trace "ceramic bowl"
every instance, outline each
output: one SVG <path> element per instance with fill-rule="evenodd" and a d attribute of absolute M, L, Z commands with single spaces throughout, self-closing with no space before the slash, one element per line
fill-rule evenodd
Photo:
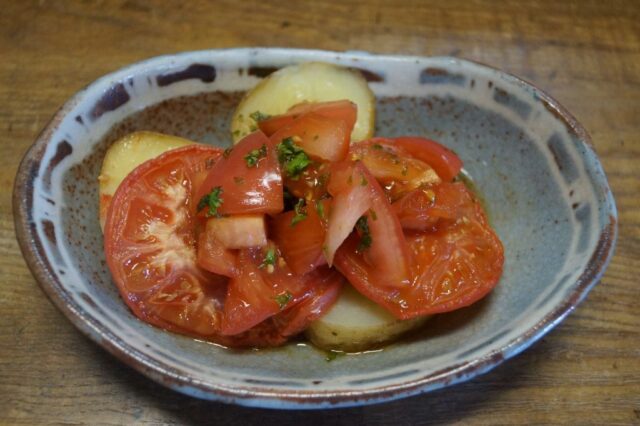
<path fill-rule="evenodd" d="M 170 388 L 200 398 L 271 408 L 319 408 L 365 404 L 405 397 L 461 382 L 487 371 L 527 348 L 571 312 L 600 278 L 612 254 L 616 236 L 616 209 L 606 178 L 585 129 L 555 100 L 530 84 L 496 69 L 456 58 L 380 56 L 357 52 L 334 52 L 264 48 L 199 51 L 155 58 L 126 67 L 94 82 L 70 99 L 56 114 L 26 154 L 17 174 L 14 196 L 16 232 L 27 263 L 46 294 L 78 329 L 131 367 Z M 395 136 L 402 134 L 424 135 L 448 145 L 460 155 L 486 203 L 491 221 L 504 244 L 506 259 L 503 278 L 490 296 L 471 307 L 432 319 L 423 332 L 376 352 L 340 357 L 328 363 L 324 353 L 297 341 L 279 349 L 256 351 L 233 351 L 157 329 L 135 319 L 121 300 L 106 267 L 98 218 L 97 178 L 104 152 L 111 142 L 127 132 L 146 128 L 220 146 L 230 145 L 229 124 L 231 114 L 242 93 L 279 67 L 313 59 L 362 69 L 377 97 L 377 135 Z"/>

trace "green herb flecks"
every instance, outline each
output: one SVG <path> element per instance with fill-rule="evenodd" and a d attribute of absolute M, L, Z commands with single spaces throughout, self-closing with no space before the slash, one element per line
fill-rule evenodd
<path fill-rule="evenodd" d="M 376 143 L 372 145 L 372 149 L 373 148 L 377 150 L 382 150 L 383 148 L 382 144 Z"/>
<path fill-rule="evenodd" d="M 228 158 L 233 150 L 233 147 L 227 147 L 223 152 L 223 156 L 224 158 Z"/>
<path fill-rule="evenodd" d="M 270 265 L 274 266 L 276 261 L 276 253 L 274 248 L 270 247 L 267 251 L 264 258 L 262 262 L 259 266 L 259 268 L 264 268 Z"/>
<path fill-rule="evenodd" d="M 343 356 L 346 354 L 343 352 L 335 351 L 333 350 L 329 350 L 331 351 L 327 351 L 325 359 L 327 362 L 331 362 L 338 358 L 339 356 Z"/>
<path fill-rule="evenodd" d="M 322 201 L 320 201 L 320 200 L 316 202 L 316 211 L 321 220 L 325 218 L 325 216 L 324 205 Z"/>
<path fill-rule="evenodd" d="M 258 123 L 265 120 L 270 118 L 270 115 L 262 113 L 261 111 L 256 111 L 248 115 L 257 123 Z"/>
<path fill-rule="evenodd" d="M 278 303 L 280 310 L 283 310 L 293 298 L 293 296 L 289 291 L 285 291 L 275 297 L 275 301 Z"/>
<path fill-rule="evenodd" d="M 249 152 L 244 158 L 248 168 L 255 167 L 260 159 L 266 157 L 267 153 L 267 148 L 265 143 L 259 149 L 255 149 Z"/>
<path fill-rule="evenodd" d="M 307 216 L 305 200 L 301 198 L 302 199 L 299 199 L 294 208 L 294 210 L 295 214 L 291 221 L 291 226 L 295 226 L 298 223 L 307 218 Z"/>
<path fill-rule="evenodd" d="M 358 219 L 355 226 L 360 235 L 360 241 L 357 248 L 357 252 L 362 252 L 370 247 L 372 243 L 372 239 L 369 228 L 367 216 L 363 216 Z"/>
<path fill-rule="evenodd" d="M 302 172 L 311 164 L 311 161 L 307 154 L 299 147 L 294 143 L 293 138 L 289 137 L 284 139 L 277 146 L 278 159 L 288 177 L 294 180 L 297 180 Z"/>
<path fill-rule="evenodd" d="M 206 213 L 206 217 L 219 216 L 218 211 L 224 201 L 221 197 L 222 193 L 222 188 L 219 186 L 213 188 L 211 192 L 203 196 L 200 200 L 197 207 L 198 211 L 202 210 L 203 208 L 208 207 L 208 211 Z"/>

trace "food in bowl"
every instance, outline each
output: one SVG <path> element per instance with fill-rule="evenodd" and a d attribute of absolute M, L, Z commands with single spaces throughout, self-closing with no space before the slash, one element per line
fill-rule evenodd
<path fill-rule="evenodd" d="M 357 72 L 329 64 L 313 63 L 282 68 L 247 94 L 233 116 L 232 131 L 236 145 L 224 151 L 170 136 L 148 132 L 131 134 L 113 145 L 105 157 L 100 179 L 100 215 L 104 227 L 106 260 L 123 299 L 137 317 L 155 326 L 232 347 L 274 347 L 303 332 L 315 344 L 326 349 L 357 351 L 383 344 L 423 324 L 427 316 L 468 306 L 488 294 L 501 276 L 504 259 L 502 246 L 476 196 L 458 178 L 463 162 L 442 144 L 420 137 L 373 138 L 375 107 L 367 83 Z"/>

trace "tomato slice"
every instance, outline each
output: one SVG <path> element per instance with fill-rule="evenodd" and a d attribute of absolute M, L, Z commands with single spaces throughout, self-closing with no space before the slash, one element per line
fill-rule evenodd
<path fill-rule="evenodd" d="M 193 196 L 194 190 L 203 180 L 211 166 L 222 154 L 221 150 L 201 145 L 193 145 L 166 152 L 158 157 L 142 164 L 125 178 L 114 195 L 107 214 L 105 229 L 105 251 L 107 262 L 122 298 L 136 316 L 151 324 L 174 331 L 197 336 L 213 336 L 217 331 L 225 288 L 225 279 L 209 273 L 196 265 L 196 242 L 194 216 L 196 202 Z"/>
<path fill-rule="evenodd" d="M 235 335 L 245 331 L 289 307 L 300 303 L 313 288 L 319 277 L 316 271 L 303 275 L 294 274 L 288 266 L 276 260 L 282 256 L 275 245 L 271 245 L 267 248 L 257 249 L 245 249 L 239 251 L 238 262 L 241 267 L 240 275 L 232 279 L 229 283 L 220 330 L 223 335 Z M 269 250 L 274 250 L 275 261 L 267 264 Z"/>
<path fill-rule="evenodd" d="M 463 183 L 457 183 L 443 182 L 436 185 L 432 185 L 411 191 L 391 205 L 400 222 L 403 229 L 408 230 L 425 231 L 432 230 L 440 219 L 454 219 L 461 216 L 461 212 L 467 202 L 467 189 Z"/>
<path fill-rule="evenodd" d="M 274 144 L 279 143 L 287 138 L 291 138 L 308 154 L 313 158 L 330 161 L 338 161 L 344 159 L 348 152 L 351 132 L 352 130 L 345 121 L 332 119 L 315 113 L 307 113 L 298 118 L 288 125 L 280 129 L 270 137 Z"/>
<path fill-rule="evenodd" d="M 282 128 L 291 125 L 295 120 L 308 113 L 313 113 L 335 121 L 337 120 L 344 121 L 348 128 L 353 129 L 357 119 L 357 105 L 348 100 L 339 100 L 337 101 L 321 102 L 313 103 L 305 102 L 295 105 L 288 110 L 286 114 L 275 116 L 259 122 L 259 128 L 268 136 L 272 135 Z"/>
<path fill-rule="evenodd" d="M 314 201 L 310 200 L 306 206 L 306 217 L 298 222 L 293 222 L 297 212 L 291 211 L 285 212 L 275 216 L 271 221 L 270 234 L 280 249 L 285 260 L 294 273 L 302 275 L 326 263 L 322 247 L 326 233 L 326 221 L 329 211 L 329 202 L 325 200 Z"/>
<path fill-rule="evenodd" d="M 463 164 L 462 160 L 452 151 L 441 144 L 429 139 L 418 137 L 398 137 L 394 138 L 373 138 L 372 141 L 379 143 L 394 144 L 403 149 L 412 156 L 426 163 L 431 166 L 442 180 L 446 181 L 450 181 L 457 176 L 462 168 Z"/>
<path fill-rule="evenodd" d="M 455 219 L 439 221 L 433 232 L 413 232 L 406 235 L 412 253 L 413 267 L 411 282 L 403 287 L 390 286 L 385 277 L 380 275 L 356 253 L 358 241 L 357 236 L 352 235 L 339 249 L 335 259 L 335 265 L 360 292 L 385 308 L 399 319 L 407 319 L 419 316 L 450 311 L 472 304 L 489 293 L 497 283 L 501 275 L 504 261 L 504 256 L 502 244 L 490 226 L 480 205 L 465 186 L 456 186 L 457 196 L 463 196 L 463 205 Z"/>
<path fill-rule="evenodd" d="M 330 176 L 331 164 L 324 162 L 314 161 L 295 179 L 290 178 L 283 173 L 284 185 L 292 196 L 299 198 L 303 198 L 309 200 L 318 200 L 326 197 L 327 193 L 327 186 Z"/>
<path fill-rule="evenodd" d="M 221 189 L 220 197 L 223 201 L 216 212 L 223 215 L 262 213 L 269 214 L 276 214 L 283 210 L 283 194 L 282 179 L 275 149 L 267 137 L 261 132 L 257 131 L 245 137 L 229 151 L 214 165 L 203 183 L 198 190 L 196 198 L 199 201 L 217 187 Z"/>
<path fill-rule="evenodd" d="M 378 273 L 387 278 L 389 286 L 403 286 L 409 278 L 409 251 L 400 224 L 391 207 L 382 189 L 373 176 L 361 162 L 344 162 L 335 166 L 329 185 L 329 192 L 334 196 L 332 204 L 325 246 L 327 259 L 331 261 L 336 250 L 351 233 L 358 220 L 364 216 L 368 230 L 369 241 L 360 249 L 356 248 L 356 255 Z"/>
<path fill-rule="evenodd" d="M 404 193 L 424 185 L 439 183 L 441 179 L 432 167 L 423 161 L 413 158 L 407 151 L 388 140 L 379 138 L 353 144 L 350 148 L 350 160 L 361 160 L 369 171 L 381 184 L 392 199 L 396 199 Z"/>

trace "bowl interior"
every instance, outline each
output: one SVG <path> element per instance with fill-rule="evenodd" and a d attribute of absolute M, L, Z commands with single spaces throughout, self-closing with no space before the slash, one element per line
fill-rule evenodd
<path fill-rule="evenodd" d="M 221 53 L 203 52 L 140 64 L 96 82 L 67 106 L 61 119 L 45 138 L 31 208 L 34 231 L 41 239 L 40 257 L 46 258 L 47 277 L 43 287 L 71 319 L 94 339 L 156 380 L 196 396 L 270 406 L 329 405 L 331 396 L 342 395 L 338 405 L 387 399 L 460 381 L 484 371 L 521 350 L 561 319 L 584 296 L 600 272 L 584 277 L 616 212 L 597 159 L 569 119 L 561 117 L 545 95 L 513 78 L 477 64 L 443 58 L 400 60 L 356 54 L 329 55 L 320 52 L 240 51 Z M 244 90 L 281 65 L 310 59 L 335 61 L 365 69 L 377 96 L 377 135 L 423 135 L 444 143 L 460 154 L 488 209 L 490 220 L 504 244 L 506 259 L 503 278 L 489 297 L 471 307 L 433 318 L 421 332 L 379 351 L 326 361 L 326 354 L 298 340 L 275 350 L 233 351 L 156 329 L 137 320 L 121 301 L 105 263 L 98 217 L 97 177 L 106 148 L 119 137 L 134 130 L 153 130 L 223 147 L 230 145 L 229 119 Z"/>

